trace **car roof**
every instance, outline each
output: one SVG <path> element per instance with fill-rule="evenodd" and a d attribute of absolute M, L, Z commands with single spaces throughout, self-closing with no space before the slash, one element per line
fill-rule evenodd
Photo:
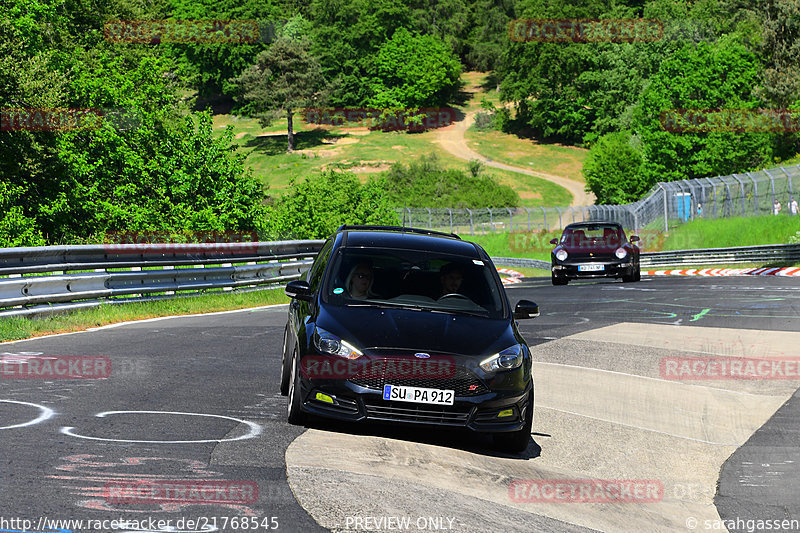
<path fill-rule="evenodd" d="M 381 247 L 427 251 L 479 258 L 480 254 L 475 244 L 462 240 L 456 235 L 414 228 L 363 226 L 345 226 L 336 231 L 342 235 L 340 245 L 346 247 Z"/>
<path fill-rule="evenodd" d="M 621 224 L 615 222 L 607 221 L 593 221 L 591 222 L 586 222 L 572 223 L 566 226 L 563 230 L 572 229 L 577 229 L 587 227 L 603 225 L 608 226 L 615 226 L 621 229 Z"/>

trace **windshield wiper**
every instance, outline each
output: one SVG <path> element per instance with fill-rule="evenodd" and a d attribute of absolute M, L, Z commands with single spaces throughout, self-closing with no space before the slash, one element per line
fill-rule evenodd
<path fill-rule="evenodd" d="M 489 311 L 478 311 L 455 308 L 449 308 L 433 307 L 417 304 L 405 304 L 394 302 L 385 302 L 368 302 L 350 303 L 345 305 L 349 307 L 394 308 L 411 310 L 416 311 L 427 311 L 442 314 L 460 314 L 479 317 L 489 317 Z"/>
<path fill-rule="evenodd" d="M 385 307 L 394 308 L 410 309 L 415 310 L 423 310 L 423 308 L 416 304 L 403 304 L 392 302 L 380 301 L 382 302 L 371 302 L 349 303 L 344 305 L 351 307 L 370 307 L 381 308 Z"/>
<path fill-rule="evenodd" d="M 426 308 L 424 309 L 433 312 L 451 314 L 460 314 L 479 317 L 489 317 L 489 311 L 474 311 L 461 309 L 445 308 Z"/>

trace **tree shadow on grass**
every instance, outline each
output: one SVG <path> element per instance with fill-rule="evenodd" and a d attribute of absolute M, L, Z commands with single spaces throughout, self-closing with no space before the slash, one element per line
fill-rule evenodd
<path fill-rule="evenodd" d="M 483 81 L 480 86 L 486 92 L 495 91 L 500 83 L 499 77 L 493 73 L 489 73 Z"/>
<path fill-rule="evenodd" d="M 302 150 L 316 148 L 325 145 L 331 145 L 333 140 L 349 136 L 349 134 L 332 132 L 318 127 L 317 129 L 295 133 L 294 137 L 295 145 L 295 150 Z M 245 144 L 246 147 L 254 149 L 266 155 L 278 155 L 287 153 L 287 133 L 276 133 L 274 134 L 263 135 L 249 139 Z"/>

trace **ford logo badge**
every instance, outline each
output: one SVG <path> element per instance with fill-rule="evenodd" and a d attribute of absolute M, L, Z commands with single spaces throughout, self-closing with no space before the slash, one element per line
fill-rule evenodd
<path fill-rule="evenodd" d="M 415 353 L 414 356 L 418 358 L 430 358 L 430 355 L 427 353 Z"/>

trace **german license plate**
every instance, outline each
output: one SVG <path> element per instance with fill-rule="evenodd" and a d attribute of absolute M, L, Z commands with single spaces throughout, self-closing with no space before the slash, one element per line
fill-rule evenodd
<path fill-rule="evenodd" d="M 388 400 L 402 401 L 414 403 L 421 403 L 445 405 L 453 405 L 454 401 L 454 390 L 445 390 L 392 385 L 386 384 L 383 391 L 383 399 Z"/>
<path fill-rule="evenodd" d="M 582 264 L 584 265 L 579 265 L 579 271 L 603 271 L 604 269 L 604 265 L 600 264 Z"/>

